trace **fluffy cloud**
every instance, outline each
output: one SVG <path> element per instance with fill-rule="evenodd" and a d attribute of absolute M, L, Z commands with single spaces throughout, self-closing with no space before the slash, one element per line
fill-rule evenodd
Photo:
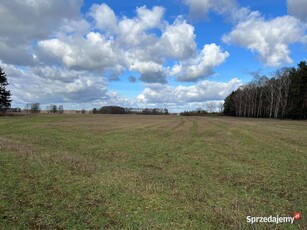
<path fill-rule="evenodd" d="M 181 60 L 184 60 L 191 57 L 191 56 L 195 55 L 197 46 L 195 40 L 194 27 L 185 21 L 179 18 L 174 21 L 173 25 L 167 25 L 165 30 L 164 30 L 160 40 L 157 44 L 155 48 L 158 52 L 163 53 L 167 57 L 173 58 Z"/>
<path fill-rule="evenodd" d="M 23 103 L 37 101 L 44 103 L 50 101 L 57 103 L 62 103 L 66 101 L 80 102 L 94 100 L 99 98 L 105 94 L 106 89 L 106 85 L 104 81 L 95 77 L 91 74 L 84 72 L 78 72 L 53 68 L 48 67 L 39 69 L 38 67 L 30 67 L 25 70 L 18 69 L 12 66 L 4 65 L 5 69 L 10 77 L 10 87 L 14 88 L 13 100 L 17 103 Z"/>
<path fill-rule="evenodd" d="M 19 1 L 21 0 L 12 0 L 8 1 L 1 1 L 0 6 L 0 47 L 1 59 L 6 62 L 19 65 L 32 65 L 36 63 L 29 51 L 32 47 L 33 40 L 45 39 L 58 29 L 58 26 L 63 20 L 78 19 L 81 6 L 83 2 L 82 0 L 68 1 L 53 1 L 29 0 Z M 18 53 L 20 55 L 14 55 Z"/>
<path fill-rule="evenodd" d="M 236 44 L 259 54 L 260 59 L 266 66 L 279 66 L 285 63 L 293 63 L 290 54 L 289 45 L 300 42 L 302 43 L 306 43 L 307 39 L 305 34 L 306 28 L 300 21 L 293 17 L 289 16 L 278 17 L 267 21 L 259 12 L 251 10 L 247 8 L 240 7 L 236 0 L 182 0 L 189 7 L 190 15 L 199 18 L 206 17 L 210 11 L 228 17 L 235 26 L 233 30 L 228 34 L 224 36 L 222 40 L 227 43 Z M 307 18 L 307 2 L 304 0 L 288 0 L 288 13 L 306 22 Z"/>
<path fill-rule="evenodd" d="M 195 81 L 203 78 L 213 74 L 214 73 L 213 68 L 219 65 L 224 62 L 229 55 L 229 52 L 222 52 L 220 47 L 215 44 L 210 44 L 204 46 L 200 54 L 195 58 L 190 59 L 172 67 L 170 74 L 177 76 L 178 81 Z"/>
<path fill-rule="evenodd" d="M 187 5 L 189 7 L 190 15 L 193 18 L 202 18 L 207 17 L 207 15 L 210 11 L 214 11 L 219 14 L 230 15 L 234 13 L 234 11 L 236 11 L 238 7 L 237 1 L 235 0 L 183 0 L 183 3 Z"/>
<path fill-rule="evenodd" d="M 138 19 L 141 23 L 142 27 L 147 29 L 151 28 L 155 28 L 159 26 L 161 24 L 161 20 L 164 14 L 164 10 L 165 11 L 163 7 L 155 6 L 152 9 L 152 10 L 147 9 L 146 6 L 141 7 L 137 8 L 137 15 Z"/>
<path fill-rule="evenodd" d="M 164 12 L 164 8 L 155 6 L 150 10 L 144 6 L 137 9 L 137 17 L 133 18 L 124 18 L 118 22 L 118 27 L 119 39 L 123 45 L 130 47 L 128 48 L 135 47 L 139 47 L 144 45 L 149 44 L 155 39 L 156 35 L 146 32 L 149 30 L 155 28 L 159 29 L 162 25 L 161 26 L 161 22 Z"/>
<path fill-rule="evenodd" d="M 189 86 L 182 86 L 172 87 L 167 85 L 159 84 L 148 85 L 144 90 L 137 98 L 138 101 L 142 103 L 174 103 L 176 104 L 198 102 L 204 102 L 210 100 L 222 100 L 230 93 L 238 88 L 242 83 L 239 79 L 235 78 L 226 83 L 204 80 L 200 82 L 195 85 Z"/>
<path fill-rule="evenodd" d="M 151 82 L 155 81 L 155 75 L 157 82 L 165 82 L 162 63 L 163 65 L 163 54 L 152 54 L 156 51 L 152 48 L 152 44 L 156 44 L 159 40 L 156 36 L 146 31 L 150 29 L 162 27 L 162 18 L 164 13 L 164 9 L 160 7 L 153 7 L 151 10 L 144 7 L 137 8 L 137 16 L 134 18 L 125 18 L 118 19 L 112 9 L 105 4 L 98 5 L 94 4 L 90 9 L 89 15 L 94 19 L 95 28 L 101 30 L 97 32 L 84 31 L 84 34 L 80 33 L 74 33 L 73 26 L 66 25 L 65 28 L 69 28 L 72 34 L 58 33 L 62 35 L 56 38 L 39 41 L 38 44 L 37 54 L 41 61 L 56 64 L 62 64 L 69 68 L 91 70 L 102 70 L 108 73 L 111 79 L 117 79 L 123 70 L 139 71 L 143 76 L 140 80 Z M 84 28 L 87 28 L 85 23 Z"/>
<path fill-rule="evenodd" d="M 95 32 L 90 32 L 84 37 L 79 37 L 71 39 L 71 36 L 64 39 L 58 39 L 58 38 L 40 41 L 38 45 L 44 55 L 51 57 L 55 57 L 61 60 L 63 64 L 67 67 L 71 68 L 84 69 L 104 69 L 110 67 L 115 67 L 123 61 L 119 59 L 121 59 L 122 55 L 118 49 L 113 45 L 113 41 L 105 38 L 102 34 Z"/>
<path fill-rule="evenodd" d="M 301 42 L 305 32 L 305 28 L 296 18 L 289 16 L 278 17 L 271 20 L 265 20 L 260 13 L 255 11 L 250 13 L 246 19 L 239 22 L 230 33 L 223 37 L 223 42 L 236 44 L 247 48 L 252 51 L 259 53 L 261 61 L 268 66 L 278 66 L 284 63 L 290 63 L 293 61 L 290 57 L 289 45 L 297 42 Z"/>
<path fill-rule="evenodd" d="M 305 0 L 287 0 L 288 8 L 288 12 L 289 14 L 294 16 L 300 19 L 305 22 L 307 22 L 307 1 Z"/>
<path fill-rule="evenodd" d="M 145 62 L 138 60 L 134 60 L 130 65 L 130 70 L 133 71 L 137 71 L 141 73 L 142 74 L 150 72 L 161 72 L 163 69 L 162 65 L 158 64 L 154 62 L 149 61 Z"/>
<path fill-rule="evenodd" d="M 71 21 L 72 27 L 67 23 L 61 27 L 70 33 L 62 33 L 56 38 L 44 40 L 38 42 L 37 55 L 40 60 L 45 63 L 62 64 L 68 68 L 89 70 L 92 69 L 106 71 L 111 77 L 108 79 L 118 79 L 120 74 L 125 70 L 136 71 L 141 74 L 140 80 L 146 83 L 167 83 L 167 76 L 170 68 L 175 69 L 179 67 L 170 67 L 166 65 L 168 59 L 179 60 L 182 71 L 178 75 L 179 81 L 195 81 L 213 73 L 212 68 L 222 63 L 228 55 L 228 53 L 222 53 L 218 47 L 210 45 L 205 47 L 197 58 L 197 47 L 195 39 L 194 27 L 180 17 L 176 18 L 171 25 L 163 19 L 165 9 L 161 7 L 154 7 L 150 10 L 144 6 L 136 9 L 136 17 L 132 18 L 123 17 L 121 18 L 117 17 L 112 9 L 105 4 L 98 5 L 96 4 L 90 8 L 89 16 L 94 19 L 94 25 L 98 32 L 92 32 L 86 29 L 88 25 L 85 21 L 82 29 L 74 27 L 74 21 Z M 192 73 L 189 78 L 183 69 L 189 69 Z M 152 29 L 159 30 L 161 35 L 151 32 Z M 75 34 L 74 29 L 78 30 Z M 83 35 L 80 31 L 84 31 Z"/>
<path fill-rule="evenodd" d="M 106 81 L 104 79 L 99 73 L 86 71 L 78 71 L 65 68 L 61 68 L 46 66 L 40 66 L 23 68 L 21 69 L 14 66 L 1 63 L 1 65 L 5 70 L 8 76 L 10 76 L 9 80 L 10 84 L 9 87 L 14 91 L 12 98 L 14 102 L 17 106 L 22 106 L 26 103 L 39 101 L 43 106 L 50 103 L 59 103 L 63 104 L 67 103 L 84 104 L 95 103 L 96 105 L 102 105 L 111 103 L 123 105 L 126 103 L 131 104 L 128 99 L 121 96 L 117 93 L 108 89 Z"/>
<path fill-rule="evenodd" d="M 209 98 L 210 90 L 200 83 L 191 88 L 180 87 L 174 88 L 167 85 L 170 75 L 174 75 L 178 81 L 197 81 L 209 75 L 214 73 L 213 68 L 223 63 L 229 55 L 218 46 L 214 44 L 204 45 L 203 50 L 198 50 L 194 26 L 189 23 L 180 15 L 171 22 L 164 20 L 165 8 L 155 6 L 150 9 L 144 6 L 136 8 L 136 13 L 134 17 L 119 16 L 106 4 L 94 4 L 84 16 L 79 13 L 84 0 L 53 1 L 49 2 L 40 0 L 13 0 L 0 2 L 0 63 L 9 77 L 10 88 L 13 92 L 13 99 L 15 104 L 22 107 L 24 103 L 38 101 L 43 104 L 56 103 L 90 104 L 97 107 L 107 104 L 116 104 L 126 106 L 144 105 L 143 102 L 151 103 L 150 94 L 156 92 L 161 99 L 175 106 L 179 103 L 196 101 Z M 117 80 L 124 71 L 136 72 L 141 82 L 151 85 L 134 101 L 120 95 L 116 92 L 108 89 L 108 80 Z M 212 9 L 223 14 L 223 6 L 217 4 Z M 154 85 L 170 92 L 164 97 Z M 129 82 L 136 82 L 136 77 L 130 77 Z M 214 89 L 218 83 L 212 85 L 205 83 Z M 206 89 L 206 93 L 201 92 Z"/>
<path fill-rule="evenodd" d="M 106 31 L 110 30 L 114 33 L 117 29 L 117 19 L 115 14 L 113 10 L 107 5 L 103 3 L 102 5 L 95 4 L 91 7 L 89 15 L 94 18 L 95 22 L 95 27 L 100 29 L 102 30 L 106 30 Z"/>

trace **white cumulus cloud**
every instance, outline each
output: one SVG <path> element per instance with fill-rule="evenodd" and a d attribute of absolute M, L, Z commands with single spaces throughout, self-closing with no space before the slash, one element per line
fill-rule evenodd
<path fill-rule="evenodd" d="M 155 49 L 156 50 L 163 54 L 167 57 L 183 60 L 195 55 L 196 51 L 196 46 L 194 28 L 193 26 L 189 24 L 184 20 L 177 18 L 172 25 L 167 25 Z"/>
<path fill-rule="evenodd" d="M 174 87 L 166 85 L 160 84 L 156 84 L 150 85 L 144 89 L 144 90 L 137 98 L 138 101 L 144 103 L 175 103 L 175 104 L 199 102 L 204 102 L 210 100 L 222 100 L 234 90 L 236 90 L 242 83 L 239 79 L 235 78 L 227 82 L 219 82 L 204 80 L 194 85 L 190 86 L 180 86 Z"/>
<path fill-rule="evenodd" d="M 262 62 L 268 66 L 279 66 L 284 63 L 293 63 L 290 54 L 289 45 L 294 43 L 301 42 L 304 36 L 306 27 L 295 18 L 291 16 L 281 16 L 267 21 L 259 12 L 253 11 L 245 19 L 240 21 L 229 34 L 224 35 L 222 40 L 227 43 L 235 44 L 247 48 L 252 51 L 258 53 Z"/>
<path fill-rule="evenodd" d="M 260 59 L 266 66 L 279 66 L 285 63 L 292 63 L 289 46 L 295 43 L 306 43 L 307 39 L 306 32 L 306 24 L 302 23 L 307 21 L 307 0 L 287 0 L 288 9 L 288 13 L 294 17 L 286 15 L 267 20 L 257 11 L 251 11 L 249 8 L 241 7 L 236 0 L 183 0 L 183 3 L 189 7 L 191 17 L 202 18 L 206 17 L 211 12 L 221 15 L 229 19 L 235 25 L 232 31 L 224 36 L 222 40 L 227 43 L 231 44 L 235 44 L 248 49 L 253 52 L 259 54 Z"/>
<path fill-rule="evenodd" d="M 102 34 L 95 32 L 89 32 L 83 37 L 67 37 L 63 39 L 56 38 L 54 39 L 45 40 L 38 42 L 38 45 L 44 55 L 47 56 L 55 57 L 61 60 L 66 67 L 80 69 L 95 69 L 114 68 L 122 62 L 122 55 L 119 49 L 117 49 L 112 40 L 105 38 Z"/>
<path fill-rule="evenodd" d="M 223 63 L 230 54 L 214 43 L 210 44 L 199 44 L 202 48 L 198 48 L 194 26 L 181 16 L 165 19 L 165 11 L 163 7 L 155 6 L 149 9 L 145 6 L 137 7 L 134 16 L 126 16 L 117 14 L 111 7 L 104 3 L 91 5 L 87 12 L 80 13 L 84 0 L 47 1 L 43 0 L 12 0 L 0 2 L 0 63 L 9 77 L 10 87 L 13 93 L 13 100 L 16 105 L 37 101 L 42 104 L 55 103 L 91 104 L 96 106 L 108 104 L 129 105 L 134 106 L 138 103 L 155 103 L 161 101 L 176 106 L 180 103 L 193 103 L 212 98 L 220 100 L 229 87 L 234 87 L 239 82 L 225 83 L 216 83 L 202 81 L 193 86 L 172 87 L 167 84 L 174 75 L 177 81 L 196 82 L 214 73 L 214 68 Z M 108 88 L 108 80 L 118 80 L 125 71 L 133 75 L 128 78 L 130 82 L 140 81 L 148 85 L 139 97 L 131 100 Z M 227 13 L 229 8 L 235 7 L 235 1 L 224 1 L 220 0 L 214 4 L 207 0 L 209 8 L 221 14 Z"/>
<path fill-rule="evenodd" d="M 79 14 L 83 1 L 84 0 L 64 1 L 53 1 L 31 0 L 26 0 L 22 1 L 18 0 L 12 0 L 8 1 L 0 1 L 0 49 L 1 59 L 6 62 L 19 65 L 34 65 L 35 61 L 29 51 L 32 47 L 33 40 L 37 40 L 44 39 L 56 32 L 56 31 L 61 23 L 66 20 L 78 20 L 80 16 Z"/>
<path fill-rule="evenodd" d="M 94 19 L 94 23 L 95 33 L 88 28 L 89 23 L 82 22 L 82 28 L 75 27 L 76 20 L 66 21 L 61 27 L 65 32 L 59 32 L 56 38 L 42 40 L 38 42 L 37 52 L 37 56 L 40 61 L 55 64 L 61 64 L 68 68 L 89 70 L 92 69 L 96 70 L 107 71 L 111 77 L 108 78 L 118 80 L 121 73 L 126 70 L 135 71 L 141 74 L 140 80 L 149 83 L 157 82 L 162 83 L 167 83 L 168 71 L 171 68 L 173 73 L 178 66 L 168 66 L 168 60 L 174 60 L 179 61 L 181 70 L 177 75 L 179 81 L 196 81 L 213 73 L 213 68 L 224 62 L 229 54 L 221 51 L 219 47 L 211 45 L 205 45 L 203 50 L 198 54 L 194 27 L 181 17 L 177 17 L 172 24 L 163 19 L 165 9 L 161 7 L 156 6 L 150 9 L 144 6 L 136 8 L 136 16 L 131 18 L 116 16 L 113 10 L 107 5 L 103 3 L 99 5 L 95 4 L 91 7 L 88 15 Z M 153 33 L 152 30 L 160 31 L 160 34 Z M 192 74 L 187 74 L 189 70 Z"/>
<path fill-rule="evenodd" d="M 221 64 L 229 57 L 229 53 L 227 51 L 223 52 L 220 47 L 213 43 L 204 46 L 200 54 L 196 58 L 192 58 L 188 60 L 181 62 L 180 64 L 174 65 L 170 71 L 170 74 L 176 76 L 179 81 L 195 81 L 206 77 L 214 73 L 213 68 Z"/>
<path fill-rule="evenodd" d="M 39 102 L 43 105 L 46 105 L 50 103 L 63 104 L 67 103 L 71 108 L 71 103 L 82 105 L 88 107 L 93 104 L 97 107 L 108 104 L 117 104 L 119 105 L 132 104 L 131 100 L 122 96 L 118 93 L 109 89 L 106 80 L 99 73 L 81 70 L 74 70 L 52 66 L 41 66 L 29 67 L 20 69 L 12 65 L 5 64 L 0 62 L 1 66 L 5 69 L 6 73 L 9 77 L 9 89 L 13 91 L 12 98 L 15 105 L 23 107 L 26 103 Z"/>
<path fill-rule="evenodd" d="M 95 27 L 106 31 L 110 30 L 114 33 L 117 29 L 117 20 L 116 16 L 114 12 L 107 4 L 103 3 L 100 5 L 96 4 L 92 5 L 92 6 L 90 9 L 89 15 L 94 18 L 95 22 Z"/>

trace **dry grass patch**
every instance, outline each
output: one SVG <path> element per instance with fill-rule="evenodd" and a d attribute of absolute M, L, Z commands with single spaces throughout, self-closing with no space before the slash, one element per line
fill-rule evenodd
<path fill-rule="evenodd" d="M 11 138 L 7 138 L 3 137 L 0 136 L 0 151 L 7 151 L 11 152 L 15 154 L 18 154 L 26 156 L 30 156 L 34 155 L 38 153 L 38 150 L 34 145 L 20 141 L 16 140 L 12 140 Z"/>

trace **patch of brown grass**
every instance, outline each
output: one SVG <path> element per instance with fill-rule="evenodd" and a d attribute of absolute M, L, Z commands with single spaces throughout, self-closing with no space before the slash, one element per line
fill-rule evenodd
<path fill-rule="evenodd" d="M 17 140 L 13 140 L 8 138 L 2 137 L 0 135 L 0 150 L 4 149 L 3 150 L 18 154 L 24 155 L 26 156 L 30 156 L 34 155 L 38 153 L 38 149 L 33 145 L 29 143 L 25 143 Z"/>

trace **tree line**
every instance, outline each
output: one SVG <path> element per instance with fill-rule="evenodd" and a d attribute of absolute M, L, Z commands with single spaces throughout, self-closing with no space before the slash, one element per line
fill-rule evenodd
<path fill-rule="evenodd" d="M 306 61 L 303 61 L 298 64 L 297 68 L 281 68 L 276 71 L 271 78 L 257 74 L 254 75 L 254 79 L 250 82 L 240 87 L 227 96 L 224 103 L 224 114 L 230 116 L 248 117 L 271 118 L 280 118 L 303 119 L 307 119 L 307 66 Z"/>
<path fill-rule="evenodd" d="M 240 87 L 227 96 L 224 102 L 224 114 L 229 116 L 252 117 L 275 118 L 307 119 L 307 66 L 306 61 L 301 61 L 296 68 L 282 68 L 276 71 L 271 78 L 257 74 L 254 75 L 254 79 L 250 82 Z M 91 112 L 95 114 L 148 114 L 157 115 L 168 114 L 168 110 L 159 108 L 150 109 L 148 108 L 141 109 L 129 108 L 125 108 L 118 106 L 105 106 L 98 109 L 94 108 Z M 9 84 L 7 80 L 6 75 L 0 66 L 0 112 L 4 113 L 10 109 L 11 103 L 11 92 L 5 88 Z M 41 108 L 39 103 L 28 103 L 25 107 L 26 113 L 41 113 Z M 49 113 L 64 113 L 64 109 L 62 105 L 58 106 L 52 104 L 46 108 Z M 180 115 L 199 115 L 205 113 L 198 111 L 185 111 Z M 11 108 L 12 112 L 21 112 L 21 108 Z M 208 111 L 213 110 L 213 105 L 208 107 Z M 85 109 L 80 112 L 85 113 Z"/>
<path fill-rule="evenodd" d="M 98 109 L 96 108 L 95 107 L 92 111 L 93 114 L 135 114 L 154 115 L 166 115 L 170 113 L 168 111 L 165 107 L 164 109 L 158 108 L 151 109 L 147 108 L 126 108 L 118 106 L 104 106 Z"/>
<path fill-rule="evenodd" d="M 210 113 L 206 110 L 204 110 L 200 108 L 195 110 L 189 111 L 185 111 L 180 113 L 181 116 L 203 116 L 208 114 Z"/>
<path fill-rule="evenodd" d="M 27 103 L 24 108 L 24 110 L 27 114 L 30 113 L 41 113 L 41 108 L 40 103 L 36 102 L 37 103 Z M 64 109 L 63 105 L 60 105 L 58 106 L 54 104 L 51 104 L 46 107 L 46 109 L 47 113 L 51 113 L 54 114 L 59 113 L 57 114 L 62 114 L 64 113 Z M 20 112 L 21 112 L 20 108 L 19 111 Z"/>

